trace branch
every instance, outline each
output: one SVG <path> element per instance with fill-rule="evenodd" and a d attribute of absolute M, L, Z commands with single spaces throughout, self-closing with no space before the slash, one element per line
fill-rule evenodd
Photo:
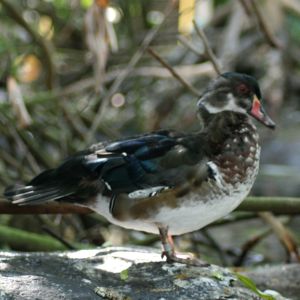
<path fill-rule="evenodd" d="M 204 54 L 198 50 L 195 45 L 188 40 L 185 36 L 181 35 L 179 35 L 178 38 L 179 42 L 180 42 L 187 48 L 195 54 L 200 57 L 200 56 Z"/>
<path fill-rule="evenodd" d="M 67 249 L 72 250 L 76 250 L 76 247 L 75 247 L 69 242 L 59 235 L 53 230 L 52 229 L 45 226 L 44 226 L 41 228 L 53 238 L 59 242 L 67 248 Z"/>
<path fill-rule="evenodd" d="M 16 248 L 25 248 L 26 250 L 43 251 L 51 251 L 66 250 L 67 248 L 61 243 L 53 238 L 38 234 L 29 232 L 22 230 L 2 225 L 0 225 L 0 239 L 1 243 L 7 244 Z"/>
<path fill-rule="evenodd" d="M 4 201 L 0 201 L 0 214 L 88 214 L 93 212 L 89 208 L 77 205 L 66 203 L 57 203 L 33 205 L 20 206 L 12 204 L 8 202 Z"/>
<path fill-rule="evenodd" d="M 284 225 L 270 212 L 262 212 L 258 214 L 264 221 L 270 225 L 273 231 L 277 236 L 285 248 L 288 254 L 289 260 L 289 262 L 291 258 L 295 257 L 298 262 L 300 262 L 300 256 L 298 251 L 297 244 L 294 238 Z"/>
<path fill-rule="evenodd" d="M 4 225 L 0 225 L 0 244 L 7 244 L 16 248 L 20 248 L 25 249 L 29 251 L 53 251 L 66 250 L 69 248 L 61 242 L 51 237 L 40 234 L 29 232 L 15 228 L 12 228 Z M 86 249 L 91 247 L 90 245 L 81 243 L 74 243 L 75 249 Z"/>
<path fill-rule="evenodd" d="M 219 63 L 210 46 L 206 36 L 203 30 L 199 27 L 195 21 L 194 19 L 193 22 L 196 31 L 198 35 L 201 39 L 203 43 L 205 51 L 205 53 L 210 61 L 211 61 L 217 74 L 219 75 L 222 73 L 220 64 Z"/>
<path fill-rule="evenodd" d="M 214 250 L 218 253 L 220 260 L 222 264 L 222 266 L 229 266 L 229 263 L 226 254 L 224 250 L 219 244 L 208 231 L 207 228 L 203 228 L 201 231 L 201 232 L 205 238 L 206 238 L 213 249 Z"/>
<path fill-rule="evenodd" d="M 200 96 L 202 94 L 197 90 L 184 79 L 176 72 L 174 68 L 170 65 L 157 53 L 152 49 L 150 48 L 149 47 L 148 51 L 155 59 L 161 63 L 164 67 L 168 69 L 173 76 L 175 78 L 186 88 L 190 91 L 196 96 Z"/>
<path fill-rule="evenodd" d="M 241 252 L 236 258 L 234 261 L 233 265 L 236 267 L 240 267 L 244 264 L 245 260 L 247 257 L 249 252 L 261 241 L 272 233 L 272 231 L 269 227 L 261 232 L 251 237 L 241 246 Z"/>
<path fill-rule="evenodd" d="M 299 4 L 298 0 L 281 0 L 283 7 L 288 10 L 295 14 L 300 15 L 300 2 Z"/>
<path fill-rule="evenodd" d="M 253 9 L 253 13 L 254 13 L 258 22 L 259 27 L 266 39 L 270 46 L 271 46 L 278 49 L 282 49 L 283 48 L 283 44 L 274 36 L 266 22 L 260 9 L 258 6 L 256 1 L 254 0 L 249 0 Z M 242 1 L 241 2 L 241 3 L 245 9 L 245 7 Z"/>
<path fill-rule="evenodd" d="M 274 213 L 283 214 L 300 214 L 300 198 L 292 197 L 252 197 L 248 197 L 240 204 L 236 210 L 243 211 L 259 212 L 260 211 L 269 211 Z"/>
<path fill-rule="evenodd" d="M 243 8 L 244 8 L 245 12 L 250 19 L 252 12 L 250 2 L 247 0 L 239 0 L 240 3 Z"/>
<path fill-rule="evenodd" d="M 300 198 L 292 197 L 247 197 L 240 205 L 236 210 L 239 211 L 257 212 L 264 211 L 269 211 L 278 214 L 300 214 Z M 60 202 L 53 203 L 47 204 L 31 205 L 23 206 L 14 205 L 6 201 L 0 199 L 0 214 L 73 214 L 88 214 L 94 212 L 88 208 L 78 205 L 68 203 Z"/>

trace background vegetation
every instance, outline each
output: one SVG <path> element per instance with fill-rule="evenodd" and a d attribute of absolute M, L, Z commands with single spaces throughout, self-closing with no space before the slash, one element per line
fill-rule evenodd
<path fill-rule="evenodd" d="M 252 193 L 258 196 L 278 196 L 277 200 L 299 196 L 300 136 L 299 132 L 300 118 L 300 3 L 296 0 L 235 1 L 189 0 L 174 1 L 104 0 L 43 0 L 0 0 L 0 193 L 8 185 L 18 182 L 26 182 L 42 170 L 55 166 L 65 157 L 98 141 L 164 128 L 193 130 L 199 127 L 195 113 L 195 102 L 208 81 L 217 74 L 210 51 L 214 52 L 221 69 L 249 73 L 259 79 L 268 110 L 279 126 L 274 133 L 260 129 L 263 147 L 261 172 Z M 299 238 L 299 201 L 291 199 L 293 209 L 287 209 L 284 200 L 277 212 L 290 212 L 279 219 L 270 214 L 258 215 L 254 212 L 237 212 L 204 230 L 176 239 L 179 249 L 200 253 L 209 261 L 231 265 L 251 264 L 297 258 L 297 242 Z M 96 214 L 66 215 L 19 215 L 16 209 L 9 209 L 3 199 L 0 208 L 0 245 L 3 249 L 24 250 L 49 250 L 129 243 L 155 245 L 158 237 L 136 232 L 129 232 L 109 224 Z M 204 47 L 203 36 L 196 29 L 204 30 L 209 44 L 209 51 Z M 281 224 L 288 224 L 288 229 Z"/>

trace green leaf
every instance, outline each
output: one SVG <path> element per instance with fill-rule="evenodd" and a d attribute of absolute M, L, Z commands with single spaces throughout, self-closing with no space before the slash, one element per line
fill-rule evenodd
<path fill-rule="evenodd" d="M 80 0 L 80 3 L 82 7 L 86 9 L 90 7 L 92 5 L 93 1 L 94 0 Z"/>
<path fill-rule="evenodd" d="M 266 300 L 276 300 L 273 296 L 269 295 L 268 294 L 261 291 L 257 288 L 255 283 L 250 278 L 243 275 L 239 273 L 235 273 L 236 276 L 240 282 L 244 284 L 244 286 L 251 290 L 262 298 Z"/>
<path fill-rule="evenodd" d="M 127 280 L 129 276 L 128 273 L 128 269 L 123 270 L 120 274 L 120 279 L 124 281 L 126 281 Z"/>

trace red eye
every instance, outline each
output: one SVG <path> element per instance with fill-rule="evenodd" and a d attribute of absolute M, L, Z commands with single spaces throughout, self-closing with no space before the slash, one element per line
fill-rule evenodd
<path fill-rule="evenodd" d="M 242 94 L 246 94 L 249 93 L 249 88 L 244 84 L 240 84 L 237 88 L 238 92 Z"/>

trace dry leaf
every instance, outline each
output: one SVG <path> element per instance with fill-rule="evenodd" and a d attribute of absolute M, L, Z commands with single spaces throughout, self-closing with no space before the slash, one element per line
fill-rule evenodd
<path fill-rule="evenodd" d="M 7 80 L 7 84 L 8 96 L 11 103 L 14 111 L 16 115 L 18 123 L 19 128 L 26 128 L 31 125 L 32 121 L 32 120 L 26 108 L 23 98 L 22 92 L 19 85 L 15 79 L 16 78 L 14 78 L 10 76 Z"/>
<path fill-rule="evenodd" d="M 22 60 L 20 65 L 18 69 L 17 77 L 20 82 L 29 83 L 38 79 L 41 73 L 41 63 L 39 59 L 34 55 L 30 54 L 31 55 L 25 55 L 27 56 L 21 58 Z"/>
<path fill-rule="evenodd" d="M 105 70 L 107 62 L 109 51 L 109 43 L 106 23 L 107 21 L 105 16 L 106 6 L 98 5 L 97 2 L 94 2 L 87 11 L 85 17 L 86 39 L 87 45 L 95 60 L 94 68 L 95 84 L 95 88 L 97 92 L 99 92 L 104 81 L 105 75 Z"/>

